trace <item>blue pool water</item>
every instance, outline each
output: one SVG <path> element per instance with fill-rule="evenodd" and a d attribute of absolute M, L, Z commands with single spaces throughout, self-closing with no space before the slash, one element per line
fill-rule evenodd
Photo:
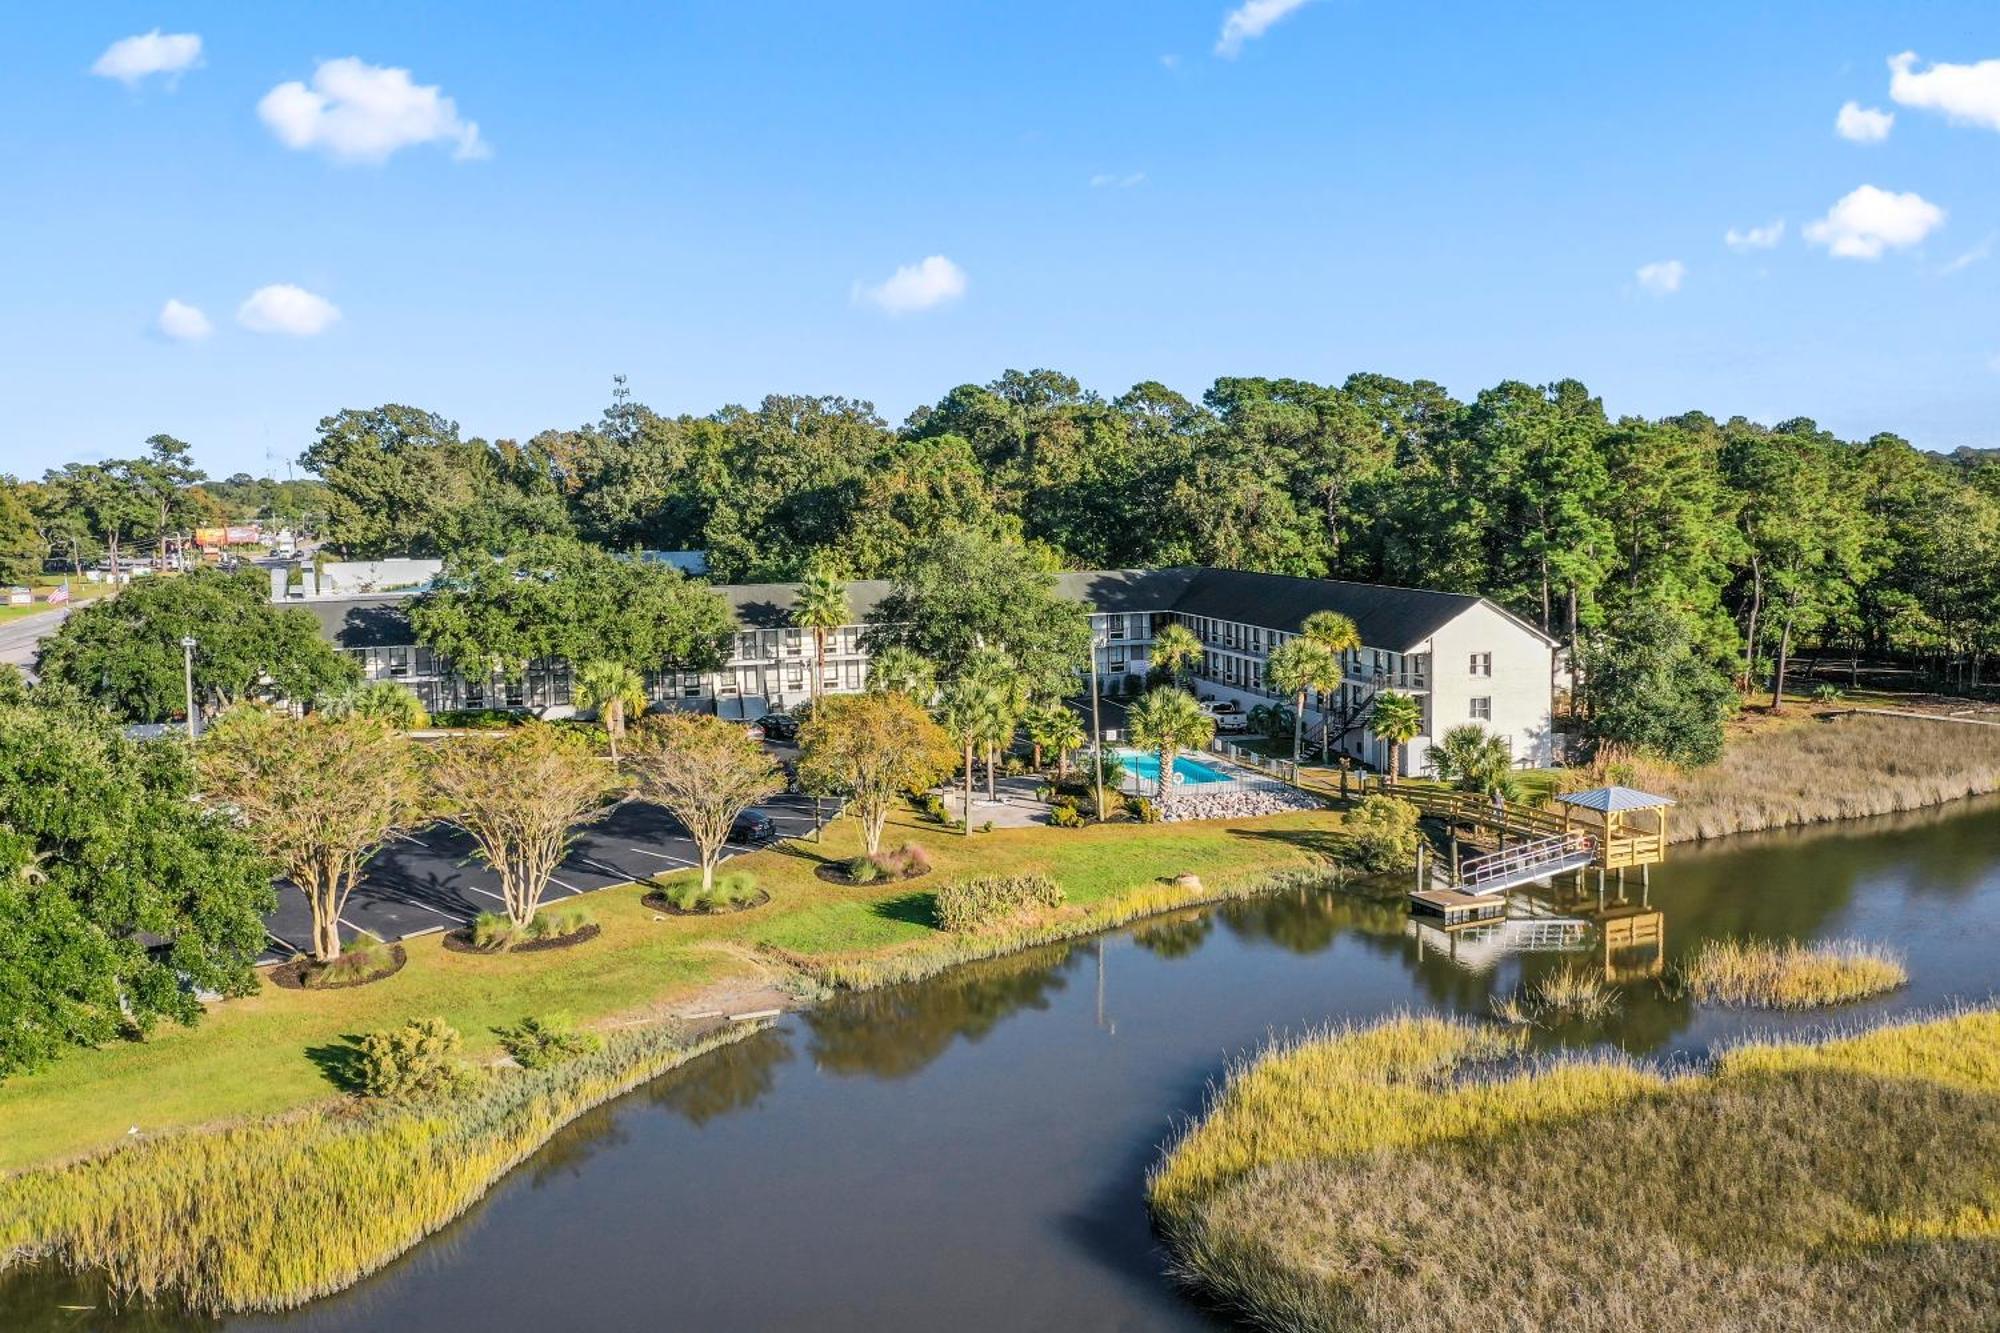
<path fill-rule="evenodd" d="M 1184 787 L 1230 781 L 1228 775 L 1219 769 L 1185 755 L 1177 755 L 1174 761 L 1173 770 L 1180 780 L 1179 785 Z M 1116 752 L 1127 773 L 1140 779 L 1149 786 L 1157 786 L 1159 774 L 1159 756 L 1157 752 L 1122 749 Z"/>

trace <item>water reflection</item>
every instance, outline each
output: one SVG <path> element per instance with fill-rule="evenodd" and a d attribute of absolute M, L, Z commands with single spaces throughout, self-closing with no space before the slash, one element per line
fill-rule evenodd
<path fill-rule="evenodd" d="M 895 1079 L 909 1077 L 933 1062 L 959 1041 L 977 1042 L 1010 1016 L 1024 1009 L 1047 1009 L 1053 994 L 1066 986 L 1065 970 L 1075 944 L 1066 942 L 961 967 L 931 979 L 838 998 L 803 1015 L 811 1035 L 810 1052 L 818 1068 L 837 1075 Z"/>

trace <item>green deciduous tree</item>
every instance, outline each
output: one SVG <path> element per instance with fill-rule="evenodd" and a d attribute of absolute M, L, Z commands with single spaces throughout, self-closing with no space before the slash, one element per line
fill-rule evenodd
<path fill-rule="evenodd" d="M 46 1064 L 71 1045 L 95 1045 L 127 1032 L 147 1032 L 161 1017 L 191 1025 L 201 1016 L 200 989 L 238 996 L 256 989 L 252 963 L 264 945 L 263 916 L 274 905 L 268 865 L 220 810 L 197 802 L 187 746 L 179 740 L 137 743 L 124 739 L 112 723 L 56 693 L 43 702 L 0 703 L 0 1077 Z"/>
<path fill-rule="evenodd" d="M 823 702 L 800 731 L 800 779 L 808 789 L 846 792 L 861 822 L 865 850 L 871 855 L 879 851 L 888 812 L 901 792 L 926 790 L 949 775 L 955 758 L 951 737 L 908 695 L 891 692 L 833 697 Z"/>
<path fill-rule="evenodd" d="M 316 619 L 303 609 L 272 606 L 262 571 L 197 570 L 182 576 L 139 580 L 116 596 L 77 609 L 41 647 L 38 670 L 48 680 L 68 685 L 129 721 L 161 722 L 185 710 L 183 636 L 195 638 L 193 673 L 197 707 L 212 712 L 246 699 L 271 698 L 305 701 L 355 680 L 359 668 L 322 639 Z"/>
<path fill-rule="evenodd" d="M 1736 696 L 1723 672 L 1692 643 L 1688 618 L 1667 610 L 1632 618 L 1588 640 L 1580 665 L 1589 734 L 1599 742 L 1624 745 L 1682 765 L 1703 765 L 1719 759 L 1724 740 L 1723 723 L 1736 704 Z"/>

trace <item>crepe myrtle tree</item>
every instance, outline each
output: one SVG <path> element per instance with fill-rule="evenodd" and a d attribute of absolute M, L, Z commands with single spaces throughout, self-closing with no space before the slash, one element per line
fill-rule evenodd
<path fill-rule="evenodd" d="M 549 881 L 573 843 L 578 828 L 603 816 L 616 801 L 615 780 L 581 735 L 549 723 L 530 722 L 514 729 L 447 740 L 432 754 L 428 784 L 441 817 L 473 838 L 477 855 L 499 875 L 505 913 L 517 931 L 532 924 Z"/>
<path fill-rule="evenodd" d="M 340 957 L 339 921 L 347 900 L 378 847 L 418 817 L 420 798 L 413 744 L 380 717 L 358 712 L 344 714 L 316 711 L 298 719 L 255 705 L 241 705 L 225 713 L 205 734 L 195 752 L 202 793 L 207 801 L 234 812 L 246 834 L 304 895 L 312 917 L 312 957 L 323 964 Z"/>
<path fill-rule="evenodd" d="M 956 756 L 951 736 L 910 696 L 894 692 L 833 697 L 824 701 L 801 731 L 800 779 L 808 789 L 846 791 L 860 820 L 867 853 L 877 854 L 889 811 L 898 795 L 907 791 L 924 791 L 951 774 Z"/>
<path fill-rule="evenodd" d="M 649 718 L 633 729 L 625 760 L 640 794 L 669 810 L 686 827 L 698 850 L 703 890 L 712 888 L 715 868 L 737 817 L 747 808 L 783 790 L 783 781 L 768 751 L 743 728 L 711 715 L 675 712 Z"/>

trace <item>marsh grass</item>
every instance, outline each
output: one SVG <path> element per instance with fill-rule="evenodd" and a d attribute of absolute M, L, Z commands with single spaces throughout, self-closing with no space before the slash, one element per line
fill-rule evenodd
<path fill-rule="evenodd" d="M 0 1262 L 43 1255 L 67 1266 L 100 1271 L 121 1300 L 165 1301 L 204 1313 L 287 1308 L 343 1288 L 390 1261 L 463 1212 L 498 1179 L 576 1115 L 755 1027 L 748 1025 L 692 1044 L 664 1029 L 627 1030 L 592 1051 L 542 1069 L 502 1071 L 451 1098 L 389 1103 L 343 1103 L 221 1131 L 166 1135 L 59 1168 L 29 1172 L 0 1180 Z"/>
<path fill-rule="evenodd" d="M 1603 1020 L 1616 1012 L 1621 1000 L 1620 992 L 1595 973 L 1578 967 L 1565 965 L 1522 986 L 1513 995 L 1493 998 L 1491 1005 L 1495 1017 L 1510 1025 L 1552 1025 L 1566 1022 Z"/>
<path fill-rule="evenodd" d="M 1670 1075 L 1613 1058 L 1525 1061 L 1520 1031 L 1413 1015 L 1283 1043 L 1237 1067 L 1150 1174 L 1148 1194 L 1178 1275 L 1263 1328 L 1476 1330 L 1544 1327 L 1625 1333 L 1686 1321 L 1722 1330 L 1990 1328 L 2000 1258 L 2000 1013 L 1986 1008 L 1812 1043 L 1748 1042 L 1718 1053 L 1707 1068 Z"/>
<path fill-rule="evenodd" d="M 1652 767 L 1632 775 L 1634 785 L 1665 791 L 1681 803 L 1671 815 L 1670 838 L 1681 840 L 1913 810 L 2000 790 L 2000 728 L 1917 718 L 1851 714 L 1832 721 L 1773 722 L 1732 735 L 1721 761 L 1704 769 L 1681 771 Z"/>
<path fill-rule="evenodd" d="M 1795 941 L 1720 940 L 1707 940 L 1680 967 L 1674 983 L 1701 1004 L 1770 1009 L 1806 1009 L 1846 1003 L 1894 990 L 1907 983 L 1908 973 L 1899 955 L 1884 945 L 1853 941 L 1805 944 Z"/>

